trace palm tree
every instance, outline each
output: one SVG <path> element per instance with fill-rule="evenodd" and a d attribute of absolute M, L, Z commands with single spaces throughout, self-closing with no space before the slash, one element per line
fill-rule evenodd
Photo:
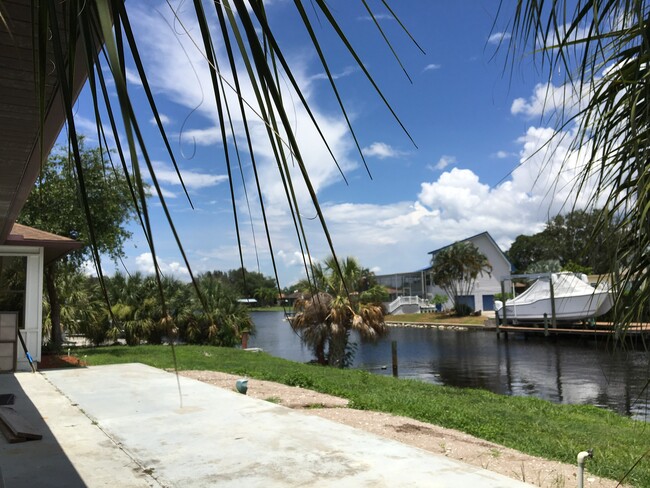
<path fill-rule="evenodd" d="M 107 312 L 106 303 L 102 298 L 99 286 L 94 280 L 73 269 L 69 269 L 57 276 L 57 286 L 59 291 L 60 315 L 60 320 L 63 327 L 63 332 L 69 334 L 83 334 L 94 342 L 97 335 L 102 343 L 106 331 L 102 325 L 103 319 Z M 50 313 L 51 309 L 49 301 L 44 295 L 44 332 L 51 338 L 51 331 L 52 323 Z"/>
<path fill-rule="evenodd" d="M 432 281 L 445 291 L 452 301 L 457 310 L 459 305 L 458 297 L 471 294 L 478 276 L 484 273 L 490 274 L 493 268 L 485 255 L 471 242 L 457 242 L 437 252 L 432 258 Z"/>
<path fill-rule="evenodd" d="M 590 0 L 543 2 L 519 0 L 511 22 L 512 36 L 509 52 L 513 60 L 526 51 L 536 53 L 551 80 L 557 80 L 560 75 L 568 98 L 556 111 L 558 131 L 557 137 L 572 137 L 572 151 L 568 151 L 568 158 L 578 153 L 584 158 L 584 167 L 575 184 L 576 195 L 589 195 L 593 208 L 598 208 L 599 219 L 593 237 L 607 231 L 609 222 L 616 221 L 612 234 L 621 234 L 611 267 L 617 267 L 615 314 L 618 323 L 623 326 L 633 321 L 648 320 L 646 312 L 650 297 L 650 230 L 647 213 L 650 206 L 650 104 L 648 73 L 650 62 L 650 41 L 648 35 L 650 4 L 644 0 Z"/>
<path fill-rule="evenodd" d="M 350 365 L 354 351 L 350 348 L 349 339 L 351 331 L 357 331 L 362 341 L 374 341 L 386 334 L 388 330 L 384 322 L 384 312 L 380 305 L 362 302 L 358 290 L 363 283 L 364 274 L 357 260 L 350 257 L 346 258 L 339 263 L 331 256 L 321 265 L 315 266 L 315 276 L 313 281 L 321 286 L 322 290 L 296 302 L 295 308 L 297 312 L 291 321 L 292 328 L 300 334 L 301 338 L 313 351 L 319 364 L 326 364 L 342 367 Z"/>
<path fill-rule="evenodd" d="M 219 279 L 209 275 L 204 275 L 197 278 L 200 295 L 196 294 L 191 298 L 189 305 L 180 312 L 178 320 L 183 338 L 189 343 L 203 343 L 221 346 L 232 347 L 241 343 L 243 334 L 255 334 L 254 324 L 245 306 L 237 302 L 236 298 L 227 290 Z"/>

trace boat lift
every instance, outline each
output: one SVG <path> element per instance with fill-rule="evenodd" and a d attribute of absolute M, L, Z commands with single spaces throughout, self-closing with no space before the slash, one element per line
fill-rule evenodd
<path fill-rule="evenodd" d="M 536 280 L 542 278 L 549 278 L 551 311 L 551 324 L 552 328 L 557 328 L 557 324 L 555 302 L 554 289 L 552 277 L 553 273 L 549 272 L 543 272 L 545 273 L 523 274 L 516 274 L 499 277 L 503 302 L 502 315 L 501 321 L 497 312 L 495 318 L 497 336 L 499 333 L 499 325 L 507 325 L 506 295 L 505 288 L 505 282 L 510 280 L 512 287 L 513 300 L 515 298 L 514 285 L 514 280 L 519 279 Z M 545 313 L 545 319 L 544 324 L 546 329 L 548 326 L 548 320 Z M 516 310 L 516 304 L 514 306 Z"/>

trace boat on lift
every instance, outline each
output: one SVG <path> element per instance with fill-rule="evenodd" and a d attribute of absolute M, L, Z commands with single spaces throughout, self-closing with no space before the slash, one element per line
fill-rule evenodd
<path fill-rule="evenodd" d="M 505 315 L 503 302 L 495 300 L 495 310 L 497 318 L 502 322 L 504 315 L 508 322 L 516 323 L 525 322 L 543 322 L 545 313 L 547 318 L 551 320 L 553 312 L 552 301 L 553 296 L 555 307 L 555 321 L 574 322 L 585 321 L 604 314 L 613 307 L 613 299 L 611 291 L 605 284 L 601 283 L 594 287 L 588 281 L 586 275 L 567 272 L 534 275 L 538 278 L 528 289 L 518 296 L 505 302 Z"/>

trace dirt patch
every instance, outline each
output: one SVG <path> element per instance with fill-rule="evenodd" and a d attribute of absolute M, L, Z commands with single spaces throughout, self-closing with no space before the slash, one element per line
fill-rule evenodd
<path fill-rule="evenodd" d="M 38 362 L 38 370 L 49 369 L 56 369 L 74 367 L 86 367 L 87 365 L 85 362 L 74 356 L 47 354 L 43 354 L 41 357 L 41 361 Z"/>
<path fill-rule="evenodd" d="M 249 379 L 247 394 L 252 397 L 268 401 L 294 409 L 301 409 L 324 408 L 347 407 L 348 400 L 297 387 L 293 387 L 272 382 L 254 379 Z M 242 377 L 231 375 L 223 373 L 207 371 L 182 371 L 182 375 L 227 389 L 234 390 L 236 380 Z"/>
<path fill-rule="evenodd" d="M 315 415 L 428 451 L 468 463 L 537 486 L 548 488 L 562 488 L 577 486 L 577 467 L 528 455 L 460 432 L 406 418 L 383 413 L 350 409 L 347 400 L 301 388 L 261 380 L 249 379 L 247 395 L 295 409 L 302 409 L 305 414 Z M 236 380 L 241 377 L 218 372 L 202 371 L 187 371 L 180 374 L 223 388 L 234 390 Z M 618 482 L 585 474 L 584 486 L 594 488 L 615 488 Z"/>

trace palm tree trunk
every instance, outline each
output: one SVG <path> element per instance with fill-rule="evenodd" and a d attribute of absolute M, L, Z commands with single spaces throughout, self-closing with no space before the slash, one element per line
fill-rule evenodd
<path fill-rule="evenodd" d="M 318 364 L 323 365 L 327 365 L 328 363 L 325 354 L 325 340 L 321 340 L 315 347 L 315 353 Z"/>
<path fill-rule="evenodd" d="M 328 352 L 328 365 L 343 368 L 347 366 L 346 355 L 346 350 L 348 342 L 348 332 L 344 331 L 330 336 Z"/>
<path fill-rule="evenodd" d="M 61 317 L 61 305 L 55 283 L 56 275 L 56 264 L 51 264 L 45 268 L 45 278 L 46 288 L 50 305 L 51 333 L 51 338 L 54 348 L 57 350 L 61 348 L 63 343 L 63 336 L 60 317 Z"/>

